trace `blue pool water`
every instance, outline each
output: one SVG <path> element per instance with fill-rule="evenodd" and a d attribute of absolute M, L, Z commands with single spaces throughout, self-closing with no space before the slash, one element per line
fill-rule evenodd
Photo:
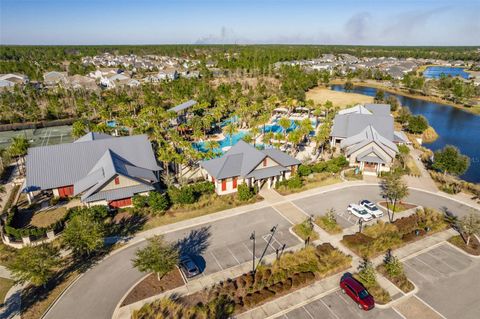
<path fill-rule="evenodd" d="M 236 115 L 234 116 L 233 116 L 221 122 L 220 127 L 223 127 L 231 123 L 236 123 L 239 119 L 237 115 Z"/>
<path fill-rule="evenodd" d="M 431 67 L 427 67 L 423 73 L 424 78 L 434 78 L 436 79 L 441 77 L 442 75 L 456 77 L 454 76 L 459 76 L 465 79 L 469 79 L 469 73 L 465 72 L 463 68 L 457 67 L 435 66 L 429 66 Z"/>
<path fill-rule="evenodd" d="M 275 133 L 284 133 L 284 129 L 278 124 L 275 121 L 275 124 L 270 124 L 265 126 L 264 131 L 264 133 L 272 132 Z M 290 120 L 291 122 L 290 127 L 285 131 L 288 133 L 294 130 L 298 127 L 294 120 Z"/>
<path fill-rule="evenodd" d="M 219 148 L 214 149 L 214 152 L 219 153 L 223 153 L 222 149 L 225 147 L 232 146 L 234 145 L 240 140 L 248 133 L 244 131 L 237 133 L 233 135 L 231 139 L 228 135 L 223 139 L 219 141 L 218 140 L 219 146 Z M 193 148 L 198 151 L 204 152 L 208 152 L 208 150 L 206 147 L 206 142 L 194 142 L 196 143 L 192 143 Z"/>

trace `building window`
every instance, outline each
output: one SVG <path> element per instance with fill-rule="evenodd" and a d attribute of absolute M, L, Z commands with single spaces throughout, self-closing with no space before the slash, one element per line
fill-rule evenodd
<path fill-rule="evenodd" d="M 266 157 L 263 161 L 263 166 L 266 167 L 267 165 L 267 159 Z"/>
<path fill-rule="evenodd" d="M 222 189 L 222 191 L 226 191 L 226 187 L 227 183 L 226 179 L 223 179 L 221 183 L 222 187 L 221 185 Z"/>
<path fill-rule="evenodd" d="M 233 189 L 236 189 L 237 187 L 237 177 L 233 177 L 233 182 L 232 180 L 233 184 Z"/>
<path fill-rule="evenodd" d="M 116 177 L 115 178 L 115 185 L 119 185 L 120 184 L 120 180 L 118 176 Z"/>

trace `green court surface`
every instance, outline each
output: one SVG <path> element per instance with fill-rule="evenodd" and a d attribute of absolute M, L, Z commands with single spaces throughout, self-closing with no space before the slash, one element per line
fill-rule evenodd
<path fill-rule="evenodd" d="M 10 131 L 0 132 L 0 149 L 6 148 L 10 145 L 12 137 L 22 135 L 26 137 L 30 142 L 31 146 L 42 146 L 58 144 L 64 143 L 68 143 L 73 141 L 71 134 L 72 126 L 57 126 L 53 127 L 34 129 L 30 129 L 14 131 Z"/>

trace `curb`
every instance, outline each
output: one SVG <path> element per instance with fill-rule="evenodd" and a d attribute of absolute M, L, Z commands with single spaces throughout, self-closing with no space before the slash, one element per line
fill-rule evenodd
<path fill-rule="evenodd" d="M 387 277 L 383 276 L 383 277 L 395 286 L 403 295 L 395 300 L 393 300 L 383 305 L 379 304 L 375 304 L 375 307 L 381 309 L 388 309 L 392 307 L 393 305 L 406 299 L 414 295 L 419 291 L 418 287 L 412 280 L 408 279 L 414 286 L 414 289 L 407 293 L 405 293 L 398 287 L 390 281 Z"/>
<path fill-rule="evenodd" d="M 471 258 L 478 259 L 480 259 L 480 255 L 472 255 L 462 249 L 451 243 L 447 240 L 446 243 L 447 244 L 453 248 L 457 250 L 467 256 Z"/>

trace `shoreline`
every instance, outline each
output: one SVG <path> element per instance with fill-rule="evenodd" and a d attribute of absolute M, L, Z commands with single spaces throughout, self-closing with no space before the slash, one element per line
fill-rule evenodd
<path fill-rule="evenodd" d="M 448 106 L 454 107 L 465 111 L 474 115 L 480 115 L 480 107 L 465 107 L 464 105 L 445 100 L 439 97 L 433 96 L 427 96 L 405 92 L 399 89 L 397 89 L 383 85 L 384 84 L 373 82 L 375 83 L 365 82 L 356 80 L 351 82 L 355 86 L 364 87 L 368 87 L 378 89 L 391 93 L 401 95 L 406 97 L 418 99 L 443 105 Z M 344 85 L 348 80 L 336 79 L 329 83 L 329 85 Z"/>

